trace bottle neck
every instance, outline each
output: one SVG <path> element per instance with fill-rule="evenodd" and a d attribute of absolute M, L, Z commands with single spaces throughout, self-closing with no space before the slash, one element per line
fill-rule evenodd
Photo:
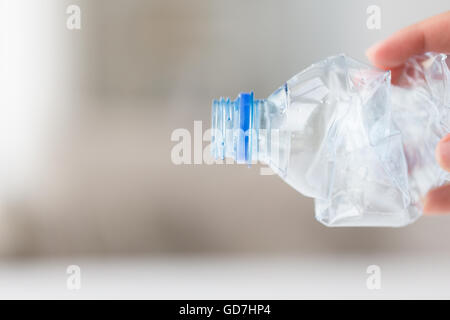
<path fill-rule="evenodd" d="M 267 129 L 268 122 L 267 111 L 267 100 L 254 100 L 253 93 L 241 93 L 235 100 L 225 99 L 214 100 L 212 106 L 212 130 L 211 151 L 214 158 L 217 159 L 232 158 L 238 163 L 251 163 L 265 158 L 267 150 L 264 139 L 262 139 L 261 130 Z"/>

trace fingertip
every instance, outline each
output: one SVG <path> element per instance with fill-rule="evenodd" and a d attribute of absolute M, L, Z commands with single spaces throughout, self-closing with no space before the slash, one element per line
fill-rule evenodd
<path fill-rule="evenodd" d="M 430 190 L 423 201 L 423 211 L 425 215 L 441 214 L 450 213 L 450 185 L 446 185 L 444 186 Z"/>
<path fill-rule="evenodd" d="M 436 211 L 433 199 L 434 199 L 433 192 L 433 190 L 430 190 L 425 197 L 422 202 L 423 202 L 423 213 L 426 215 L 431 215 L 436 214 Z"/>
<path fill-rule="evenodd" d="M 430 198 L 429 194 L 427 194 L 423 201 L 423 213 L 426 215 L 431 215 L 433 214 L 433 210 L 432 203 L 430 200 Z"/>
<path fill-rule="evenodd" d="M 403 69 L 403 65 L 395 67 L 390 67 L 384 63 L 383 64 L 383 59 L 385 43 L 386 42 L 382 41 L 375 44 L 366 50 L 366 55 L 371 63 L 376 67 L 383 70 L 391 70 L 391 83 L 397 84 Z"/>
<path fill-rule="evenodd" d="M 450 134 L 448 134 L 442 139 L 441 139 L 436 148 L 436 158 L 440 166 L 445 170 L 450 172 Z"/>
<path fill-rule="evenodd" d="M 377 64 L 377 53 L 379 49 L 379 48 L 382 44 L 382 42 L 377 42 L 366 50 L 366 55 L 371 62 L 375 65 Z"/>
<path fill-rule="evenodd" d="M 387 39 L 376 43 L 366 50 L 366 55 L 371 63 L 376 67 L 385 70 L 391 70 L 399 66 L 398 62 L 392 57 L 392 49 L 393 45 L 392 44 L 391 38 Z"/>

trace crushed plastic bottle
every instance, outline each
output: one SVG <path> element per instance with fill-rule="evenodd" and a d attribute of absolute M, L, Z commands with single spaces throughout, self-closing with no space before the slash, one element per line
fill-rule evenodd
<path fill-rule="evenodd" d="M 439 186 L 450 180 L 450 174 L 441 169 L 435 159 L 435 148 L 439 140 L 450 131 L 450 74 L 445 54 L 429 53 L 409 59 L 406 64 L 397 86 L 391 86 L 390 73 L 359 62 L 344 55 L 333 56 L 311 66 L 293 77 L 266 99 L 255 100 L 252 93 L 241 93 L 236 100 L 222 99 L 213 101 L 212 112 L 212 153 L 217 160 L 229 156 L 239 163 L 252 163 L 259 161 L 267 164 L 286 182 L 302 194 L 315 199 L 315 213 L 317 220 L 328 226 L 404 226 L 418 219 L 422 213 L 421 199 L 431 188 Z"/>

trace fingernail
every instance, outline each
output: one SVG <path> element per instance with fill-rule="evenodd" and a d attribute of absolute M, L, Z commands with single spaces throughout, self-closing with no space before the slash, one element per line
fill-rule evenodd
<path fill-rule="evenodd" d="M 441 140 L 438 144 L 436 151 L 436 155 L 439 163 L 444 170 L 450 171 L 450 134 L 449 134 Z"/>

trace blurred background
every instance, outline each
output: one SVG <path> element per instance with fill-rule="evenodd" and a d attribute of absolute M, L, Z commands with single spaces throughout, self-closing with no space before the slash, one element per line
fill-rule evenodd
<path fill-rule="evenodd" d="M 260 175 L 260 166 L 187 164 L 175 165 L 171 159 L 171 150 L 179 142 L 170 140 L 173 131 L 182 127 L 190 131 L 194 149 L 194 120 L 203 120 L 203 133 L 210 127 L 210 100 L 222 96 L 235 97 L 239 92 L 253 90 L 258 98 L 265 98 L 289 78 L 309 65 L 330 55 L 345 53 L 367 63 L 364 51 L 371 45 L 403 27 L 449 9 L 448 0 L 410 1 L 239 0 L 91 0 L 1 0 L 0 139 L 0 297 L 85 297 L 220 298 L 380 297 L 450 297 L 450 216 L 426 217 L 405 228 L 327 228 L 315 221 L 312 200 L 302 196 L 274 175 Z M 77 296 L 65 288 L 65 265 L 80 265 L 86 277 L 84 289 Z M 366 266 L 377 263 L 386 273 L 386 288 L 375 294 L 365 288 Z M 66 26 L 68 5 L 77 5 L 81 10 L 81 30 L 69 30 Z M 369 30 L 366 24 L 370 4 L 381 8 L 381 29 Z M 116 292 L 117 280 L 123 290 Z"/>

